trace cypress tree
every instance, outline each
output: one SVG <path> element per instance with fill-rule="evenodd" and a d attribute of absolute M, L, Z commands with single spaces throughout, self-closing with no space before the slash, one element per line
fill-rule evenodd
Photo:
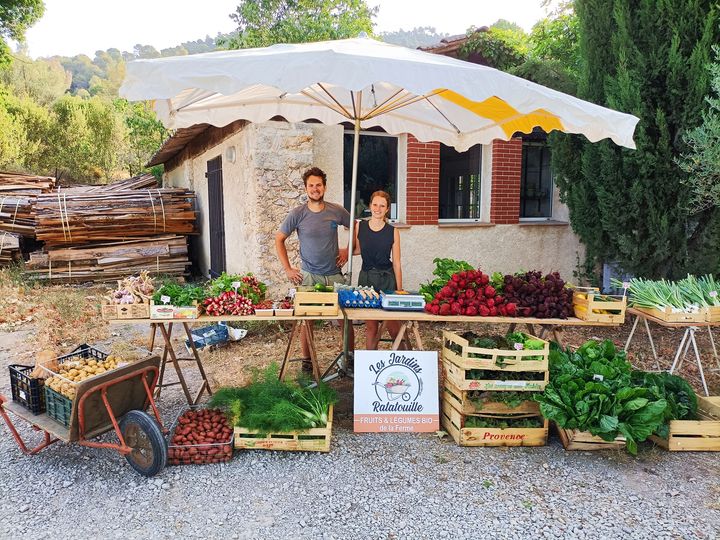
<path fill-rule="evenodd" d="M 700 124 L 705 95 L 709 92 L 708 64 L 720 34 L 718 11 L 714 0 L 575 0 L 575 8 L 579 22 L 581 64 L 578 85 L 578 97 L 640 117 L 635 134 L 636 150 L 621 148 L 608 140 L 592 144 L 580 136 L 551 134 L 553 166 L 563 201 L 568 204 L 573 229 L 586 246 L 585 272 L 592 276 L 603 262 L 616 262 L 626 271 L 645 277 L 676 277 L 688 271 L 717 272 L 718 257 L 705 258 L 708 245 L 717 244 L 720 218 L 714 206 L 699 214 L 691 214 L 685 174 L 675 161 L 685 149 L 682 137 L 684 132 Z M 697 268 L 698 261 L 714 267 Z"/>

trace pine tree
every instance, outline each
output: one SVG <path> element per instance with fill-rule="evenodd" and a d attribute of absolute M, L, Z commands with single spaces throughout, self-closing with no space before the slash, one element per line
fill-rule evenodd
<path fill-rule="evenodd" d="M 714 207 L 693 216 L 688 208 L 689 194 L 683 183 L 687 175 L 675 163 L 684 149 L 683 133 L 699 124 L 709 84 L 707 65 L 711 58 L 712 47 L 720 35 L 718 11 L 713 0 L 648 0 L 641 2 L 622 0 L 576 0 L 575 7 L 579 22 L 581 64 L 578 91 L 581 98 L 640 117 L 635 134 L 636 150 L 621 148 L 607 140 L 593 144 L 578 136 L 552 135 L 553 167 L 563 200 L 568 204 L 573 228 L 586 246 L 586 272 L 594 273 L 602 262 L 617 262 L 625 270 L 644 277 L 677 276 L 689 270 L 717 271 L 718 258 L 702 260 L 715 267 L 698 269 L 695 262 L 717 232 L 720 217 Z"/>

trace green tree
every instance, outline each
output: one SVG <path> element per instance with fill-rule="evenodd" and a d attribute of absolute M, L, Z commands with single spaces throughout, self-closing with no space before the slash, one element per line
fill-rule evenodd
<path fill-rule="evenodd" d="M 46 171 L 50 149 L 48 142 L 51 123 L 50 115 L 47 109 L 38 105 L 28 96 L 21 97 L 15 96 L 8 87 L 0 84 L 0 168 L 5 168 L 17 170 Z"/>
<path fill-rule="evenodd" d="M 25 33 L 35 22 L 41 18 L 44 12 L 44 4 L 42 0 L 3 0 L 0 4 L 0 65 L 8 64 L 11 60 L 10 50 L 6 40 L 9 39 L 19 42 L 23 42 Z"/>
<path fill-rule="evenodd" d="M 376 15 L 378 8 L 369 8 L 365 0 L 242 0 L 234 13 L 229 16 L 238 26 L 237 33 L 221 41 L 221 46 L 231 49 L 262 47 L 277 43 L 296 43 L 356 37 L 361 31 L 372 35 L 373 23 L 372 18 Z"/>
<path fill-rule="evenodd" d="M 712 77 L 711 82 L 713 93 L 706 98 L 708 108 L 702 114 L 702 124 L 684 134 L 683 139 L 689 150 L 678 159 L 678 163 L 682 170 L 688 175 L 687 182 L 692 194 L 690 202 L 691 210 L 696 211 L 703 211 L 711 207 L 720 207 L 720 47 L 714 47 L 716 61 L 708 67 Z"/>
<path fill-rule="evenodd" d="M 706 69 L 712 45 L 719 37 L 718 12 L 713 0 L 693 0 L 689 2 L 653 2 L 629 3 L 625 0 L 576 0 L 575 9 L 578 17 L 580 62 L 578 85 L 579 96 L 590 101 L 635 115 L 641 119 L 635 133 L 636 151 L 622 148 L 607 140 L 592 144 L 579 136 L 552 134 L 553 168 L 563 201 L 569 205 L 572 227 L 586 246 L 586 272 L 593 274 L 602 262 L 616 261 L 624 269 L 642 277 L 676 276 L 695 269 L 705 246 L 717 243 L 717 217 L 714 207 L 695 217 L 688 212 L 689 192 L 683 183 L 687 177 L 674 161 L 684 149 L 681 135 L 687 129 L 699 124 L 705 96 L 709 88 L 709 76 Z M 716 260 L 705 259 L 705 264 L 718 264 Z M 703 271 L 717 271 L 718 267 L 706 267 Z"/>
<path fill-rule="evenodd" d="M 460 56 L 465 59 L 479 58 L 479 63 L 486 64 L 504 71 L 510 71 L 526 61 L 529 50 L 528 37 L 523 30 L 515 25 L 509 25 L 507 21 L 499 20 L 500 26 L 483 27 L 478 29 L 471 27 L 467 33 L 468 38 L 460 50 Z"/>
<path fill-rule="evenodd" d="M 40 105 L 47 106 L 64 94 L 70 87 L 72 77 L 70 73 L 65 70 L 57 58 L 33 60 L 26 55 L 16 54 L 12 64 L 4 69 L 0 69 L 0 81 L 8 86 L 15 95 L 30 97 Z"/>
<path fill-rule="evenodd" d="M 120 165 L 131 177 L 147 170 L 145 165 L 157 151 L 169 135 L 168 131 L 157 118 L 149 102 L 135 102 L 131 103 L 124 99 L 116 99 L 113 104 L 123 119 L 126 129 L 125 134 L 124 151 L 119 155 Z"/>
<path fill-rule="evenodd" d="M 70 90 L 74 95 L 78 90 L 83 89 L 88 90 L 90 86 L 90 81 L 93 76 L 102 76 L 102 71 L 87 55 L 82 54 L 72 57 L 59 57 L 59 60 L 63 67 L 72 74 L 72 80 Z"/>

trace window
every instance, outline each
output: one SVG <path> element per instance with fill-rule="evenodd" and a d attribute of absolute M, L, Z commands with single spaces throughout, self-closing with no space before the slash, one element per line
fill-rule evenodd
<path fill-rule="evenodd" d="M 398 143 L 397 137 L 378 132 L 362 132 L 360 135 L 359 148 L 355 218 L 369 217 L 370 196 L 374 191 L 381 190 L 386 191 L 390 196 L 392 201 L 390 219 L 397 219 L 398 211 L 397 207 Z M 354 132 L 345 132 L 344 139 L 344 206 L 350 212 Z"/>
<path fill-rule="evenodd" d="M 480 220 L 481 214 L 481 165 L 482 145 L 475 145 L 467 151 L 461 153 L 450 147 L 440 144 L 439 220 Z"/>
<path fill-rule="evenodd" d="M 520 218 L 552 218 L 553 183 L 550 162 L 550 150 L 545 142 L 523 141 L 520 204 Z"/>

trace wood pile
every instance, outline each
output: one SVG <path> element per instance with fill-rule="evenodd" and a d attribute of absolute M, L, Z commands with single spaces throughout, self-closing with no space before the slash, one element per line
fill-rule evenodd
<path fill-rule="evenodd" d="M 35 218 L 34 203 L 39 195 L 52 191 L 55 186 L 55 179 L 51 177 L 35 176 L 0 171 L 0 232 L 15 233 L 24 236 L 35 238 Z M 4 262 L 0 259 L 0 264 Z"/>
<path fill-rule="evenodd" d="M 108 192 L 129 189 L 157 189 L 158 185 L 157 178 L 151 174 L 143 174 L 128 179 L 117 181 L 107 185 L 89 186 L 86 192 L 97 192 L 99 191 L 107 193 Z"/>
<path fill-rule="evenodd" d="M 38 195 L 41 193 L 46 193 L 53 190 L 57 179 L 50 177 L 28 175 L 17 173 L 4 172 L 0 171 L 0 196 L 12 194 L 17 195 Z"/>
<path fill-rule="evenodd" d="M 36 238 L 45 242 L 47 247 L 78 245 L 94 242 L 109 242 L 156 235 L 173 234 L 191 234 L 195 232 L 196 213 L 194 207 L 195 192 L 174 187 L 158 189 L 123 189 L 97 192 L 71 193 L 59 192 L 38 197 L 35 207 L 37 224 Z"/>
<path fill-rule="evenodd" d="M 103 243 L 75 247 L 55 248 L 45 252 L 35 252 L 30 254 L 30 260 L 26 265 L 26 276 L 39 281 L 73 283 L 91 282 L 112 282 L 147 269 L 151 274 L 178 275 L 185 274 L 189 265 L 187 241 L 186 236 L 167 235 L 150 238 L 135 239 L 121 242 Z"/>
<path fill-rule="evenodd" d="M 0 234 L 0 265 L 7 265 L 16 261 L 21 258 L 19 244 L 19 236 L 11 233 L 4 232 Z"/>

